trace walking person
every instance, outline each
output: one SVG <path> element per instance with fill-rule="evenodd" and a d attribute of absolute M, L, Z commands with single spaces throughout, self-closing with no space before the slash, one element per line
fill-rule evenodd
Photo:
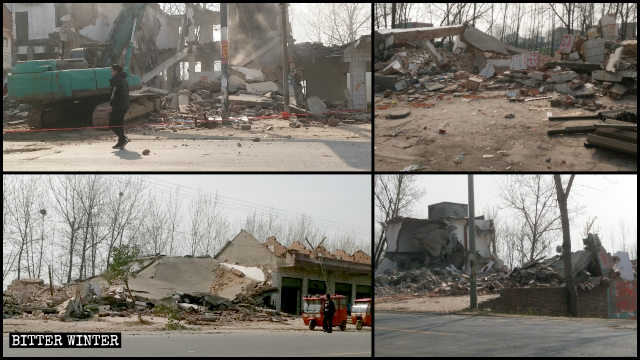
<path fill-rule="evenodd" d="M 335 306 L 334 302 L 330 299 L 330 294 L 326 294 L 326 300 L 324 306 L 324 311 L 323 326 L 324 332 L 326 332 L 331 333 L 333 324 L 332 325 L 332 320 L 335 313 Z"/>
<path fill-rule="evenodd" d="M 122 66 L 115 64 L 112 67 L 112 77 L 110 80 L 111 95 L 109 103 L 110 108 L 109 123 L 110 128 L 118 137 L 118 142 L 111 148 L 116 149 L 123 149 L 130 140 L 124 133 L 124 117 L 129 105 L 129 89 L 127 81 L 124 79 L 128 76 L 123 70 Z"/>

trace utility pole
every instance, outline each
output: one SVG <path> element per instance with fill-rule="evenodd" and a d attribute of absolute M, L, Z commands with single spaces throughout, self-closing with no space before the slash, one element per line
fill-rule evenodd
<path fill-rule="evenodd" d="M 283 85 L 284 107 L 283 112 L 290 112 L 289 105 L 289 61 L 287 45 L 288 40 L 287 21 L 288 20 L 287 9 L 288 3 L 281 3 L 280 6 L 281 6 L 282 20 L 282 54 L 283 76 Z"/>
<path fill-rule="evenodd" d="M 475 310 L 478 308 L 477 303 L 477 275 L 476 254 L 475 231 L 474 186 L 473 175 L 469 174 L 468 177 L 468 195 L 469 209 L 468 230 L 469 228 L 470 252 L 471 277 L 470 286 L 470 309 Z"/>
<path fill-rule="evenodd" d="M 227 3 L 220 3 L 221 29 L 221 39 L 222 53 L 221 66 L 222 74 L 221 78 L 222 96 L 221 102 L 222 102 L 222 120 L 228 120 L 229 116 L 228 82 L 228 38 L 227 15 Z"/>

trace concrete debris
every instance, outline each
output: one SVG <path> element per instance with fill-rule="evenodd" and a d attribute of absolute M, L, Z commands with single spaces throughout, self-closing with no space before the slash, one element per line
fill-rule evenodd
<path fill-rule="evenodd" d="M 485 67 L 480 73 L 479 75 L 485 78 L 486 79 L 488 79 L 494 76 L 495 74 L 495 70 L 493 65 L 488 63 Z"/>
<path fill-rule="evenodd" d="M 422 294 L 465 295 L 469 294 L 470 275 L 451 265 L 445 266 L 439 265 L 428 267 L 420 267 L 404 270 L 396 270 L 388 269 L 376 275 L 375 280 L 375 286 L 376 296 L 387 296 L 401 294 Z M 504 288 L 556 287 L 564 286 L 564 259 L 559 255 L 548 259 L 542 258 L 527 262 L 509 271 L 500 259 L 495 258 L 484 265 L 478 267 L 477 284 L 478 294 L 499 293 Z M 597 286 L 605 286 L 609 283 L 602 280 L 609 274 L 601 272 L 596 261 L 598 250 L 601 246 L 598 241 L 597 247 L 589 238 L 584 240 L 586 249 L 571 253 L 572 273 L 577 286 L 583 291 L 591 291 Z M 619 252 L 613 258 L 617 263 L 613 265 L 611 271 L 621 278 L 628 281 L 634 280 L 636 275 L 627 253 Z"/>

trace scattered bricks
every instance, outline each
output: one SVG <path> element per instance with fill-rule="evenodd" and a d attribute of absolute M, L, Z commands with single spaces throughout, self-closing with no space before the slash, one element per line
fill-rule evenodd
<path fill-rule="evenodd" d="M 550 99 L 550 105 L 553 107 L 562 107 L 562 100 L 560 98 Z"/>
<path fill-rule="evenodd" d="M 572 52 L 568 57 L 569 60 L 571 60 L 575 61 L 580 59 L 580 57 L 578 53 L 576 52 Z"/>
<path fill-rule="evenodd" d="M 621 43 L 623 48 L 624 48 L 623 53 L 624 56 L 635 57 L 637 57 L 637 40 L 626 40 Z"/>
<path fill-rule="evenodd" d="M 627 92 L 627 88 L 621 84 L 617 83 L 609 90 L 609 97 L 613 99 L 619 99 Z"/>
<path fill-rule="evenodd" d="M 445 85 L 439 83 L 429 82 L 423 82 L 422 85 L 426 90 L 431 91 L 436 91 L 445 88 Z"/>
<path fill-rule="evenodd" d="M 438 66 L 442 66 L 446 64 L 447 62 L 446 58 L 442 57 L 439 52 L 433 45 L 429 40 L 424 41 L 424 43 L 427 50 L 430 54 L 435 60 Z"/>
<path fill-rule="evenodd" d="M 461 70 L 454 74 L 454 78 L 457 80 L 468 79 L 470 76 L 470 74 L 465 71 Z"/>
<path fill-rule="evenodd" d="M 570 107 L 574 106 L 575 102 L 575 98 L 572 96 L 568 94 L 566 94 L 562 102 L 564 107 Z"/>
<path fill-rule="evenodd" d="M 550 76 L 547 80 L 548 83 L 562 83 L 570 81 L 576 77 L 578 75 L 573 71 L 564 71 L 559 73 L 551 74 Z"/>
<path fill-rule="evenodd" d="M 544 80 L 546 74 L 542 72 L 538 71 L 531 71 L 533 72 L 529 72 L 528 77 L 534 79 L 541 81 L 545 81 Z"/>
<path fill-rule="evenodd" d="M 340 120 L 335 118 L 329 118 L 327 124 L 332 127 L 336 127 L 340 122 Z"/>
<path fill-rule="evenodd" d="M 575 90 L 575 89 L 580 87 L 584 85 L 584 82 L 578 79 L 573 79 L 568 85 L 570 88 Z"/>
<path fill-rule="evenodd" d="M 481 90 L 482 82 L 483 84 L 483 80 L 482 78 L 474 77 L 470 77 L 470 78 L 466 80 L 465 87 L 470 90 L 477 91 Z"/>

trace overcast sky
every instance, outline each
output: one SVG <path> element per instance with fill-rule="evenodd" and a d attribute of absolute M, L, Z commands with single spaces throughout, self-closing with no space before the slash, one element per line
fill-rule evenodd
<path fill-rule="evenodd" d="M 569 207 L 573 204 L 583 207 L 582 213 L 577 216 L 571 228 L 572 250 L 583 249 L 581 233 L 588 217 L 597 216 L 596 224 L 601 230 L 599 236 L 607 250 L 611 251 L 612 233 L 614 237 L 614 251 L 620 250 L 619 228 L 622 220 L 629 228 L 629 238 L 627 242 L 637 243 L 637 175 L 587 175 L 577 174 L 569 198 Z M 468 203 L 467 175 L 419 175 L 419 183 L 426 193 L 419 204 L 415 208 L 415 217 L 428 218 L 428 205 L 445 201 L 460 203 Z M 476 209 L 474 213 L 478 216 L 483 215 L 483 209 L 493 205 L 498 205 L 499 183 L 507 178 L 503 175 L 474 175 Z M 561 243 L 561 236 L 553 247 Z"/>
<path fill-rule="evenodd" d="M 173 184 L 180 184 L 183 189 L 195 193 L 198 189 L 222 196 L 223 206 L 232 226 L 244 223 L 246 216 L 253 213 L 253 208 L 268 213 L 268 207 L 272 207 L 282 216 L 287 216 L 292 219 L 299 219 L 301 214 L 311 215 L 314 224 L 320 226 L 331 235 L 338 232 L 353 232 L 363 246 L 368 246 L 370 252 L 371 236 L 371 175 L 244 175 L 230 174 L 228 175 L 144 175 L 145 179 L 165 189 L 171 189 Z"/>

